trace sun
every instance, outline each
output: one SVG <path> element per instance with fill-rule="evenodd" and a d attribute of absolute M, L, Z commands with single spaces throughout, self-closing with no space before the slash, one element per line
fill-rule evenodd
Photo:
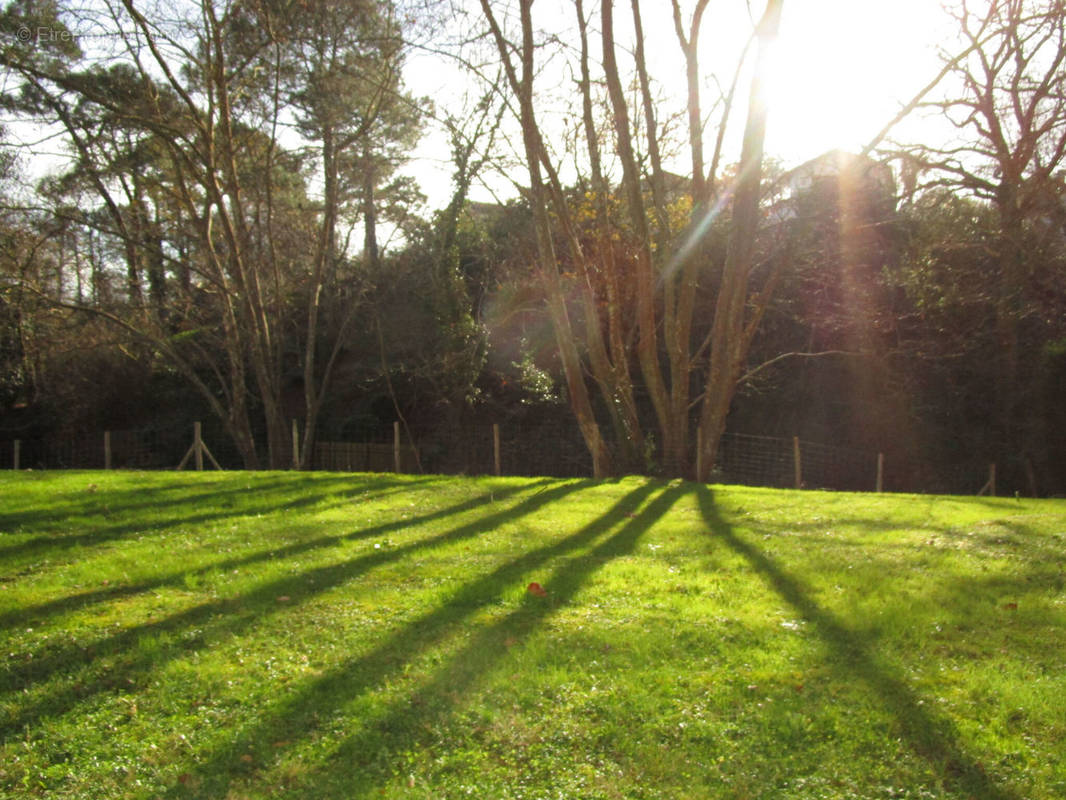
<path fill-rule="evenodd" d="M 774 46 L 772 73 L 769 77 L 768 97 L 770 112 L 766 152 L 791 164 L 806 160 L 834 148 L 855 151 L 868 142 L 939 69 L 936 47 L 943 42 L 949 20 L 937 3 L 930 0 L 897 0 L 891 4 L 871 0 L 819 0 L 815 2 L 785 4 L 779 39 Z"/>

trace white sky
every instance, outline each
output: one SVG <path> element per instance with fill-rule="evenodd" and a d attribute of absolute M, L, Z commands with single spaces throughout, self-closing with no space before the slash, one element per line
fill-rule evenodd
<path fill-rule="evenodd" d="M 766 150 L 790 162 L 807 160 L 833 147 L 857 150 L 874 136 L 940 69 L 936 46 L 950 46 L 951 22 L 936 0 L 792 0 L 786 0 L 777 56 L 777 67 Z"/>
<path fill-rule="evenodd" d="M 835 147 L 855 150 L 871 138 L 919 88 L 925 85 L 939 70 L 936 46 L 950 47 L 951 23 L 938 0 L 785 0 L 781 32 L 775 55 L 777 67 L 772 86 L 767 153 L 791 167 Z M 661 93 L 676 96 L 675 111 L 683 108 L 685 88 L 683 64 L 673 30 L 669 0 L 646 0 L 642 3 L 649 67 Z M 704 71 L 714 70 L 727 79 L 750 27 L 746 0 L 711 0 L 704 22 L 700 56 Z M 407 82 L 412 93 L 430 96 L 440 109 L 458 109 L 472 88 L 460 68 L 441 57 L 415 52 L 408 59 Z M 428 197 L 428 209 L 440 208 L 449 199 L 451 168 L 446 141 L 439 132 L 428 134 L 405 171 L 417 178 Z M 553 28 L 569 39 L 574 29 L 573 0 L 536 0 L 533 7 L 536 25 Z M 939 129 L 933 123 L 911 121 L 905 126 L 911 139 L 944 137 L 943 120 Z M 616 4 L 617 39 L 626 41 L 630 5 L 622 0 Z M 578 99 L 567 72 L 561 97 L 555 96 L 562 108 Z M 505 197 L 515 192 L 499 175 L 492 182 L 494 190 Z M 736 136 L 743 123 L 743 108 L 735 109 L 730 131 Z M 599 30 L 590 30 L 593 58 L 599 57 Z M 43 163 L 28 165 L 34 174 L 57 159 L 44 157 Z M 490 192 L 474 187 L 473 199 L 492 199 Z M 766 0 L 750 0 L 755 13 L 760 13 Z M 460 0 L 478 15 L 477 0 Z M 39 149 L 42 155 L 58 145 L 46 141 Z M 521 184 L 527 180 L 523 170 L 516 168 L 515 177 Z M 598 0 L 585 0 L 586 10 L 599 8 Z M 682 0 L 686 19 L 694 0 Z M 738 103 L 746 96 L 746 82 L 738 89 Z M 712 93 L 705 91 L 705 112 Z M 546 99 L 552 89 L 547 79 Z M 735 150 L 726 160 L 736 159 Z"/>
<path fill-rule="evenodd" d="M 781 32 L 775 51 L 776 69 L 772 84 L 767 153 L 791 167 L 833 148 L 860 149 L 939 69 L 937 46 L 950 48 L 951 22 L 936 0 L 785 0 Z M 701 66 L 728 77 L 748 29 L 745 0 L 711 0 L 704 22 L 700 50 Z M 642 4 L 649 69 L 663 92 L 675 93 L 683 104 L 684 71 L 673 29 L 669 0 L 646 0 Z M 407 79 L 413 92 L 431 96 L 442 107 L 461 93 L 462 75 L 427 55 L 412 57 Z M 418 176 L 434 208 L 444 203 L 449 190 L 447 152 L 433 136 L 428 136 L 409 172 Z M 533 7 L 535 25 L 573 26 L 571 0 L 537 0 Z M 904 128 L 912 138 L 943 137 L 946 131 L 933 123 L 910 120 Z M 629 18 L 628 2 L 616 5 L 616 25 L 621 41 Z M 743 108 L 736 109 L 730 128 L 737 134 L 743 123 Z M 594 59 L 599 52 L 598 31 L 590 31 Z M 761 13 L 765 0 L 752 0 L 753 13 Z M 738 91 L 738 103 L 746 96 L 746 81 Z M 599 7 L 597 0 L 585 0 L 586 9 Z M 504 182 L 496 180 L 495 189 L 506 192 Z M 474 196 L 485 200 L 489 195 L 483 190 Z"/>

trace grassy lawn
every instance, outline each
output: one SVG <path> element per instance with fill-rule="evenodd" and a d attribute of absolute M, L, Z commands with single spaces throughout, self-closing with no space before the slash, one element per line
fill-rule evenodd
<path fill-rule="evenodd" d="M 627 479 L 613 482 L 282 473 L 74 473 L 0 474 L 0 796 L 67 798 L 1003 798 L 1066 798 L 1066 502 L 778 491 Z"/>

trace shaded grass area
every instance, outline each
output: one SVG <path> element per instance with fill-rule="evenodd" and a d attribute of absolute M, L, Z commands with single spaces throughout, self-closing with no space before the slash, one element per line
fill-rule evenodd
<path fill-rule="evenodd" d="M 81 473 L 0 475 L 0 797 L 169 798 L 361 797 L 638 798 L 1052 798 L 1066 796 L 1066 502 L 792 492 L 627 479 L 612 482 L 273 473 Z M 533 580 L 548 590 L 545 598 L 525 590 Z"/>

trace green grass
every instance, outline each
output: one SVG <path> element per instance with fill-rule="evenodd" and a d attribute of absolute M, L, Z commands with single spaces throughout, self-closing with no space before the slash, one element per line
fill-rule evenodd
<path fill-rule="evenodd" d="M 3 473 L 0 483 L 0 796 L 14 798 L 969 798 L 1066 798 L 1066 502 L 778 491 L 627 479 L 613 482 L 281 473 L 77 473 Z M 525 590 L 535 580 L 549 592 L 543 599 Z"/>

